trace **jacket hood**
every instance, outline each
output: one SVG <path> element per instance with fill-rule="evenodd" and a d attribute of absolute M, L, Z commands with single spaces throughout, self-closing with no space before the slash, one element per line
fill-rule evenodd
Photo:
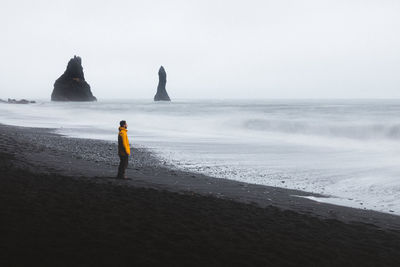
<path fill-rule="evenodd" d="M 119 131 L 129 131 L 127 129 L 123 127 L 119 127 Z"/>

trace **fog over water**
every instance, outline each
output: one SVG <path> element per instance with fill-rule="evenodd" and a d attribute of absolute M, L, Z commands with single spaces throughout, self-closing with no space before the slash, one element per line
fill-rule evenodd
<path fill-rule="evenodd" d="M 75 54 L 82 57 L 85 74 L 95 96 L 100 99 L 113 98 L 152 98 L 157 84 L 157 72 L 160 65 L 165 66 L 168 76 L 167 89 L 172 99 L 183 98 L 399 98 L 400 81 L 400 2 L 393 0 L 366 1 L 346 0 L 260 1 L 204 0 L 167 1 L 37 0 L 2 0 L 0 10 L 1 47 L 0 52 L 0 98 L 14 97 L 21 98 L 49 98 L 54 82 L 64 71 L 68 60 Z"/>

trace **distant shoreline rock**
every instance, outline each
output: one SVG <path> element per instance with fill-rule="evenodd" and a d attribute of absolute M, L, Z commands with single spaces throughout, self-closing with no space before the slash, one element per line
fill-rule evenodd
<path fill-rule="evenodd" d="M 54 88 L 51 97 L 51 101 L 97 101 L 96 97 L 92 94 L 90 86 L 85 80 L 83 71 L 82 62 L 80 57 L 74 56 L 74 58 L 70 59 L 68 63 L 67 67 L 64 73 L 56 80 L 54 84 Z"/>
<path fill-rule="evenodd" d="M 7 98 L 9 99 L 7 101 L 0 99 L 0 103 L 16 104 L 25 104 L 36 103 L 35 101 L 31 101 L 24 99 L 19 100 Z"/>
<path fill-rule="evenodd" d="M 171 101 L 166 90 L 166 74 L 165 70 L 163 66 L 161 66 L 158 73 L 159 77 L 159 81 L 156 94 L 154 97 L 154 101 Z"/>

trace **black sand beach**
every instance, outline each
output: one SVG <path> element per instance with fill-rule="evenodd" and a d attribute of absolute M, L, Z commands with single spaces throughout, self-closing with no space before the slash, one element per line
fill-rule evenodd
<path fill-rule="evenodd" d="M 0 125 L 0 211 L 1 217 L 0 266 L 40 265 L 45 266 L 215 266 L 400 266 L 400 217 L 388 214 L 318 203 L 293 195 L 311 195 L 304 192 L 242 183 L 174 170 L 156 158 L 146 149 L 135 149 L 135 157 L 131 161 L 128 175 L 131 179 L 127 181 L 113 179 L 117 166 L 116 144 L 97 140 L 65 138 L 53 133 L 50 129 L 25 128 Z"/>

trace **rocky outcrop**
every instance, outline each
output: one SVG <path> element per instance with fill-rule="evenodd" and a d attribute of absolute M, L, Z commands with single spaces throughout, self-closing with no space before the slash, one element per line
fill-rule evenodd
<path fill-rule="evenodd" d="M 24 99 L 19 100 L 13 99 L 8 98 L 8 101 L 3 101 L 5 100 L 0 99 L 0 103 L 18 104 L 23 104 L 36 103 L 35 101 L 31 101 Z"/>
<path fill-rule="evenodd" d="M 170 99 L 166 90 L 166 74 L 165 70 L 163 66 L 161 66 L 158 73 L 159 77 L 159 81 L 156 94 L 154 97 L 154 101 L 170 101 Z"/>
<path fill-rule="evenodd" d="M 68 63 L 66 71 L 56 80 L 54 84 L 54 88 L 51 97 L 51 101 L 96 101 L 97 99 L 93 95 L 90 88 L 90 85 L 85 81 L 81 59 L 80 57 L 74 56 Z"/>

